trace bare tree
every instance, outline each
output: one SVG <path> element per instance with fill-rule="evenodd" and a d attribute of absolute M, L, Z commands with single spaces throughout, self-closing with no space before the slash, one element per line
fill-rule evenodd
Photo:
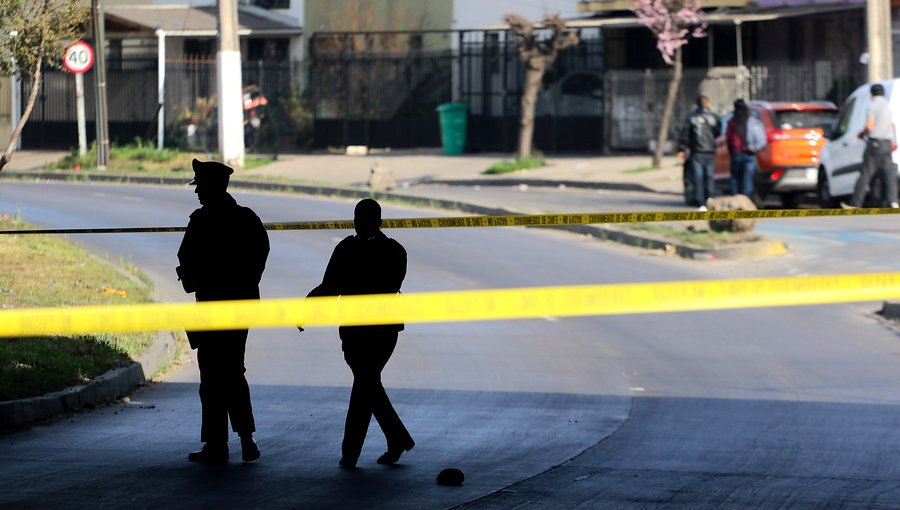
<path fill-rule="evenodd" d="M 12 134 L 5 151 L 0 157 L 0 171 L 9 162 L 22 130 L 32 111 L 41 85 L 43 65 L 60 68 L 66 42 L 80 37 L 83 32 L 83 27 L 89 16 L 89 8 L 78 0 L 0 0 L 0 73 L 8 75 L 18 72 L 32 78 L 32 85 L 26 105 L 21 117 Z"/>
<path fill-rule="evenodd" d="M 692 38 L 704 37 L 706 25 L 702 20 L 702 0 L 634 0 L 632 10 L 638 17 L 640 22 L 651 30 L 657 39 L 657 47 L 666 63 L 673 66 L 673 71 L 669 82 L 668 91 L 652 163 L 653 167 L 658 168 L 661 163 L 675 102 L 682 77 L 682 47 Z"/>
<path fill-rule="evenodd" d="M 504 17 L 511 31 L 518 41 L 520 59 L 526 64 L 525 87 L 521 102 L 521 110 L 518 158 L 526 158 L 531 156 L 536 101 L 544 73 L 555 61 L 560 50 L 579 43 L 579 38 L 575 33 L 566 29 L 565 21 L 560 18 L 558 14 L 546 16 L 543 28 L 553 31 L 550 39 L 538 40 L 533 24 L 517 13 L 510 13 Z"/>

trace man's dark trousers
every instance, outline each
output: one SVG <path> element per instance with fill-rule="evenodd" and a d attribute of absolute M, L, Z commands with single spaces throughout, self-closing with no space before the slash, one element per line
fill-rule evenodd
<path fill-rule="evenodd" d="M 868 139 L 864 153 L 861 174 L 856 182 L 851 202 L 853 206 L 861 207 L 870 184 L 876 172 L 880 172 L 882 181 L 885 185 L 885 197 L 889 204 L 898 201 L 897 180 L 897 172 L 894 166 L 891 155 L 892 151 L 892 144 L 891 140 Z"/>
<path fill-rule="evenodd" d="M 200 374 L 200 395 L 202 411 L 201 441 L 209 443 L 228 442 L 228 418 L 230 417 L 233 430 L 240 435 L 255 432 L 255 424 L 252 412 L 249 387 L 245 376 L 244 355 L 248 330 L 234 330 L 230 331 L 203 332 L 205 342 L 196 350 Z"/>
<path fill-rule="evenodd" d="M 388 449 L 399 448 L 414 441 L 392 405 L 381 381 L 381 373 L 396 347 L 398 332 L 389 332 L 368 335 L 364 338 L 343 341 L 344 357 L 354 376 L 345 427 L 342 454 L 344 459 L 357 459 L 360 454 L 372 416 L 374 415 L 387 439 Z"/>
<path fill-rule="evenodd" d="M 714 153 L 703 152 L 691 153 L 689 162 L 692 172 L 692 176 L 694 184 L 694 194 L 697 205 L 704 206 L 708 198 L 714 197 L 715 190 L 714 173 Z"/>

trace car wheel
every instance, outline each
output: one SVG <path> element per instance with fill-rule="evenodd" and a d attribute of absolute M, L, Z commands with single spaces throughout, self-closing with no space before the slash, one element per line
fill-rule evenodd
<path fill-rule="evenodd" d="M 837 206 L 837 202 L 831 194 L 828 183 L 827 178 L 823 169 L 820 169 L 818 174 L 817 185 L 817 195 L 819 206 L 822 208 L 834 208 Z"/>
<path fill-rule="evenodd" d="M 801 197 L 800 193 L 792 192 L 794 193 L 786 193 L 780 194 L 779 198 L 782 205 L 785 209 L 792 209 L 797 208 L 800 202 Z"/>

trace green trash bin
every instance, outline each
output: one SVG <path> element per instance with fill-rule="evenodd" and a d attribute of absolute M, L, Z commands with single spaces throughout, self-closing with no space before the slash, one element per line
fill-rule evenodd
<path fill-rule="evenodd" d="M 439 114 L 442 144 L 444 154 L 449 155 L 457 155 L 462 154 L 465 146 L 469 105 L 466 103 L 454 102 L 456 103 L 445 103 L 438 106 L 436 110 Z"/>

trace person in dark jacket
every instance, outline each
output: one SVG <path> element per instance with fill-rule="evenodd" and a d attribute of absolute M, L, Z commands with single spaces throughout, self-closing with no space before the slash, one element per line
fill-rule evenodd
<path fill-rule="evenodd" d="M 742 98 L 734 101 L 734 113 L 726 128 L 726 142 L 731 160 L 731 195 L 742 194 L 752 199 L 754 197 L 753 190 L 753 183 L 757 168 L 757 154 L 767 146 L 765 127 L 762 122 L 754 116 L 746 102 Z M 757 204 L 760 208 L 763 204 Z"/>
<path fill-rule="evenodd" d="M 194 292 L 197 301 L 260 299 L 259 285 L 270 250 L 266 230 L 258 217 L 250 208 L 239 206 L 226 190 L 232 169 L 220 163 L 212 161 L 202 162 L 194 159 L 192 163 L 197 195 L 202 207 L 192 213 L 178 253 L 179 265 L 176 271 L 187 293 Z M 188 331 L 187 335 L 192 349 L 196 349 L 200 375 L 200 395 L 202 411 L 201 440 L 204 444 L 201 450 L 188 454 L 189 461 L 213 464 L 225 463 L 228 459 L 228 419 L 241 440 L 243 462 L 253 462 L 261 456 L 253 436 L 255 426 L 248 385 L 245 375 L 244 358 L 248 329 L 224 331 Z"/>
<path fill-rule="evenodd" d="M 370 421 L 373 415 L 384 433 L 387 443 L 387 452 L 377 459 L 378 464 L 395 464 L 403 453 L 412 449 L 415 443 L 393 407 L 381 381 L 381 373 L 396 347 L 399 331 L 404 329 L 403 323 L 394 325 L 344 326 L 338 328 L 345 360 L 354 376 L 346 419 L 340 466 L 346 468 L 355 467 L 362 448 Z M 398 294 L 407 269 L 407 253 L 401 245 L 381 232 L 381 208 L 375 200 L 365 198 L 356 205 L 354 219 L 356 234 L 346 238 L 337 245 L 328 263 L 322 282 L 309 293 L 307 297 L 374 294 Z"/>
<path fill-rule="evenodd" d="M 685 121 L 679 141 L 679 159 L 685 160 L 685 150 L 688 150 L 686 164 L 690 171 L 689 175 L 693 183 L 693 198 L 700 210 L 705 211 L 707 200 L 715 195 L 714 171 L 715 141 L 721 130 L 721 122 L 719 118 L 711 109 L 711 102 L 708 97 L 701 95 L 696 98 L 696 108 Z"/>

